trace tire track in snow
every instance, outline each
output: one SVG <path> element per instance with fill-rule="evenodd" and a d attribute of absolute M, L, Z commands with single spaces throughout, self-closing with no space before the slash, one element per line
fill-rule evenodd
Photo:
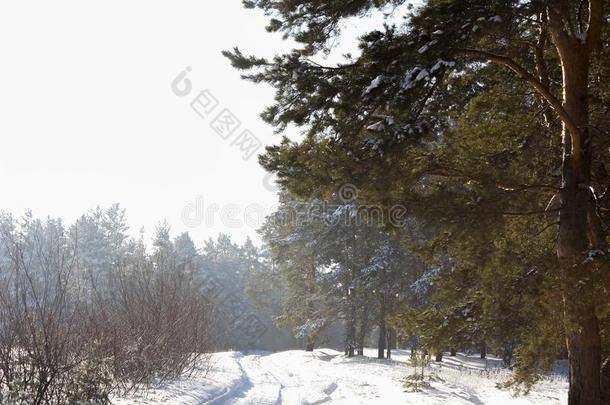
<path fill-rule="evenodd" d="M 261 354 L 240 356 L 237 360 L 242 373 L 242 379 L 243 383 L 231 389 L 230 392 L 220 398 L 214 400 L 213 404 L 229 404 L 233 405 L 246 404 L 250 404 L 273 405 L 281 403 L 281 383 L 270 373 L 263 368 L 260 363 Z"/>
<path fill-rule="evenodd" d="M 237 383 L 229 387 L 227 387 L 225 391 L 214 398 L 207 401 L 202 404 L 209 405 L 220 405 L 224 404 L 233 397 L 241 395 L 245 391 L 251 388 L 252 383 L 247 377 L 246 373 L 243 368 L 240 360 L 244 357 L 242 353 L 236 353 L 233 358 L 240 372 L 240 376 L 237 380 Z"/>
<path fill-rule="evenodd" d="M 304 383 L 302 379 L 296 377 L 294 373 L 279 367 L 271 360 L 271 356 L 263 357 L 260 363 L 262 367 L 278 381 L 280 385 L 279 402 L 281 404 L 302 404 L 302 397 L 301 393 Z"/>
<path fill-rule="evenodd" d="M 272 355 L 261 358 L 261 365 L 266 371 L 274 376 L 282 386 L 280 394 L 282 404 L 293 404 L 314 405 L 323 404 L 334 400 L 333 396 L 339 387 L 336 380 L 336 376 L 319 371 L 327 371 L 325 368 L 326 364 L 315 355 L 311 355 L 305 354 L 309 357 L 302 363 L 298 363 L 301 367 L 294 367 L 295 364 L 291 364 L 290 360 L 294 361 L 296 359 L 282 359 Z"/>

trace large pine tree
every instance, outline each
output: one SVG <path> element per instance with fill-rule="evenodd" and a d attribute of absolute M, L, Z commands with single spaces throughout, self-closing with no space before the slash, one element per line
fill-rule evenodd
<path fill-rule="evenodd" d="M 251 70 L 244 76 L 253 81 L 270 83 L 277 89 L 276 101 L 262 116 L 281 131 L 291 124 L 303 127 L 308 135 L 298 143 L 285 138 L 279 146 L 269 148 L 262 165 L 277 173 L 281 183 L 299 195 L 312 195 L 324 188 L 330 190 L 347 181 L 360 187 L 362 200 L 390 207 L 399 202 L 428 218 L 442 217 L 451 228 L 450 213 L 457 228 L 469 231 L 495 215 L 523 214 L 537 204 L 541 207 L 527 214 L 543 211 L 559 214 L 556 248 L 557 269 L 564 304 L 564 329 L 570 363 L 569 404 L 600 404 L 609 387 L 601 386 L 602 330 L 608 311 L 608 278 L 605 192 L 608 180 L 604 165 L 608 159 L 608 73 L 610 62 L 607 0 L 553 0 L 511 1 L 427 0 L 407 15 L 404 24 L 368 33 L 361 38 L 359 52 L 338 65 L 323 65 L 316 56 L 329 50 L 345 21 L 381 9 L 392 15 L 406 0 L 351 1 L 245 0 L 245 6 L 263 9 L 271 18 L 268 30 L 282 32 L 300 44 L 293 52 L 268 60 L 245 56 L 237 49 L 226 54 L 237 68 Z M 527 138 L 521 130 L 529 123 L 516 120 L 511 142 L 492 155 L 494 139 L 452 138 L 453 146 L 470 160 L 452 159 L 446 135 L 456 127 L 456 116 L 490 91 L 518 96 L 505 106 L 509 115 L 519 107 L 538 112 L 529 124 L 537 133 Z M 498 164 L 506 164 L 507 175 L 496 169 Z M 497 105 L 488 114 L 502 114 Z M 542 147 L 540 138 L 547 138 L 547 149 Z M 535 151 L 533 160 L 522 159 Z M 514 117 L 523 120 L 527 114 L 521 113 Z M 469 124 L 477 133 L 477 121 Z M 511 163 L 522 161 L 520 168 Z M 511 128 L 497 128 L 505 133 Z"/>

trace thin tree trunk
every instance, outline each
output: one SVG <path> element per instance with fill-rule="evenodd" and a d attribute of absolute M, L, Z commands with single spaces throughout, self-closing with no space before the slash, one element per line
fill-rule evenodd
<path fill-rule="evenodd" d="M 348 357 L 353 357 L 355 353 L 354 349 L 355 349 L 354 339 L 355 335 L 355 328 L 353 319 L 351 320 L 348 319 L 347 322 L 346 331 L 345 354 Z"/>
<path fill-rule="evenodd" d="M 349 305 L 347 317 L 346 322 L 346 331 L 345 354 L 348 357 L 354 357 L 356 330 L 356 312 L 354 296 L 354 291 L 348 289 L 348 295 Z"/>
<path fill-rule="evenodd" d="M 315 316 L 314 296 L 316 292 L 316 268 L 315 257 L 316 256 L 312 255 L 308 274 L 308 280 L 309 286 L 308 290 L 309 295 L 307 301 L 307 316 L 309 320 L 313 320 Z M 316 336 L 312 336 L 310 331 L 309 337 L 307 335 L 306 352 L 313 352 L 315 345 Z M 317 331 L 313 333 L 317 335 Z"/>
<path fill-rule="evenodd" d="M 345 345 L 345 355 L 350 358 L 354 356 L 354 353 L 356 341 L 356 319 L 357 315 L 356 300 L 356 286 L 353 284 L 357 277 L 356 266 L 353 257 L 349 254 L 349 250 L 346 245 L 346 261 L 350 263 L 349 278 L 346 284 L 347 303 L 348 305 L 347 311 Z M 352 234 L 352 240 L 355 241 L 355 234 Z"/>
<path fill-rule="evenodd" d="M 358 334 L 358 355 L 363 356 L 364 354 L 364 349 L 365 341 L 369 331 L 369 317 L 364 306 L 360 311 L 360 318 Z"/>
<path fill-rule="evenodd" d="M 395 329 L 393 328 L 388 328 L 388 349 L 395 350 L 397 349 L 397 334 Z"/>
<path fill-rule="evenodd" d="M 396 348 L 396 333 L 394 329 L 392 328 L 388 328 L 386 335 L 387 335 L 387 346 L 386 357 L 387 359 L 391 359 L 391 351 Z"/>
<path fill-rule="evenodd" d="M 378 358 L 383 359 L 384 357 L 385 345 L 387 337 L 386 329 L 385 315 L 386 309 L 385 300 L 385 296 L 382 292 L 379 295 L 380 306 L 379 323 L 379 328 L 378 351 Z"/>
<path fill-rule="evenodd" d="M 485 359 L 487 355 L 487 350 L 486 342 L 484 341 L 482 341 L 480 345 L 480 357 L 481 359 Z"/>
<path fill-rule="evenodd" d="M 512 361 L 514 349 L 514 345 L 515 344 L 511 343 L 504 346 L 502 350 L 502 357 L 504 366 L 510 369 L 512 369 Z"/>
<path fill-rule="evenodd" d="M 443 356 L 443 352 L 439 350 L 439 351 L 436 352 L 435 359 L 436 362 L 442 362 Z"/>
<path fill-rule="evenodd" d="M 450 351 L 450 355 L 451 357 L 455 357 L 457 354 L 456 350 L 455 348 L 451 348 Z"/>

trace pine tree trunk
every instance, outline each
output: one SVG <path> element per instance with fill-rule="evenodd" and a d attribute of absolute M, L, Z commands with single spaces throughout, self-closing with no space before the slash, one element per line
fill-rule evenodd
<path fill-rule="evenodd" d="M 316 266 L 315 257 L 316 256 L 312 255 L 308 274 L 308 282 L 309 284 L 307 302 L 307 318 L 310 320 L 314 319 L 315 315 L 314 297 L 315 293 L 316 281 Z M 306 350 L 308 352 L 313 352 L 315 345 L 315 341 L 317 336 L 317 330 L 314 334 L 310 333 L 307 337 Z"/>
<path fill-rule="evenodd" d="M 368 315 L 364 306 L 360 311 L 360 318 L 358 334 L 358 355 L 363 357 L 364 353 L 364 348 L 366 337 L 369 331 L 369 324 L 368 326 L 369 320 Z"/>
<path fill-rule="evenodd" d="M 386 333 L 386 357 L 387 359 L 391 359 L 391 333 L 392 329 L 388 327 Z"/>
<path fill-rule="evenodd" d="M 384 357 L 385 345 L 387 337 L 386 328 L 385 318 L 386 314 L 385 313 L 386 311 L 385 298 L 384 294 L 379 294 L 380 309 L 379 316 L 379 327 L 378 350 L 378 358 L 383 359 Z"/>
<path fill-rule="evenodd" d="M 443 356 L 443 352 L 441 351 L 437 351 L 435 357 L 435 361 L 438 362 L 442 362 Z"/>
<path fill-rule="evenodd" d="M 456 350 L 455 348 L 451 348 L 450 351 L 450 355 L 451 357 L 455 357 L 457 354 Z"/>
<path fill-rule="evenodd" d="M 480 345 L 480 357 L 481 359 L 485 359 L 487 355 L 487 353 L 486 349 L 487 349 L 486 343 L 484 340 Z"/>
<path fill-rule="evenodd" d="M 512 369 L 512 362 L 514 349 L 514 345 L 515 344 L 511 343 L 502 348 L 502 353 L 503 365 L 507 368 Z"/>
<path fill-rule="evenodd" d="M 355 354 L 355 346 L 354 342 L 355 332 L 355 328 L 353 320 L 352 321 L 348 320 L 347 322 L 346 331 L 345 354 L 348 357 L 353 357 Z"/>
<path fill-rule="evenodd" d="M 349 305 L 348 312 L 346 322 L 346 331 L 345 354 L 348 357 L 353 357 L 355 353 L 355 348 L 356 326 L 356 310 L 354 300 L 354 293 L 353 291 L 348 295 Z"/>
<path fill-rule="evenodd" d="M 346 261 L 350 263 L 349 278 L 346 282 L 346 290 L 345 290 L 347 302 L 346 324 L 345 343 L 345 355 L 350 358 L 354 356 L 356 341 L 357 304 L 356 289 L 353 284 L 357 277 L 357 273 L 356 266 L 353 259 L 350 255 L 348 249 L 346 249 Z M 355 241 L 355 234 L 351 236 Z"/>
<path fill-rule="evenodd" d="M 393 328 L 388 328 L 388 349 L 392 350 L 396 350 L 397 348 L 397 337 L 396 330 Z"/>
<path fill-rule="evenodd" d="M 387 343 L 387 347 L 386 356 L 387 359 L 391 359 L 391 351 L 396 348 L 396 333 L 394 329 L 392 328 L 388 328 L 386 333 L 387 339 L 386 338 Z"/>
<path fill-rule="evenodd" d="M 567 37 L 561 26 L 565 20 L 556 9 L 550 13 L 553 40 L 561 59 L 563 75 L 563 108 L 572 124 L 563 119 L 563 145 L 562 182 L 559 213 L 560 222 L 557 241 L 557 252 L 563 285 L 565 335 L 569 361 L 569 382 L 568 405 L 601 405 L 600 375 L 601 359 L 601 342 L 598 320 L 595 314 L 595 298 L 590 294 L 591 286 L 581 285 L 592 268 L 583 262 L 589 249 L 605 249 L 605 237 L 596 214 L 590 189 L 591 141 L 588 129 L 588 75 L 590 54 L 596 40 L 595 35 L 590 36 L 585 44 Z M 592 24 L 601 24 L 601 9 L 596 9 L 600 15 L 592 15 Z M 601 8 L 602 0 L 591 0 L 590 5 Z"/>
<path fill-rule="evenodd" d="M 577 322 L 579 330 L 574 326 L 567 326 L 568 332 L 566 340 L 569 354 L 569 379 L 570 385 L 569 389 L 568 404 L 573 405 L 593 404 L 594 405 L 601 404 L 600 367 L 600 354 L 601 344 L 599 332 L 598 321 L 592 310 L 585 311 L 568 316 Z M 568 311 L 574 308 L 567 308 Z M 573 318 L 580 317 L 576 320 Z"/>

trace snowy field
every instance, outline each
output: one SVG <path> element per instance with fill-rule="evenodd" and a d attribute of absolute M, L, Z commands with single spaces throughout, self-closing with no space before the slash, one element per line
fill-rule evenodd
<path fill-rule="evenodd" d="M 401 380 L 413 370 L 405 363 L 409 356 L 406 351 L 395 351 L 392 360 L 379 360 L 375 358 L 376 350 L 365 350 L 366 357 L 345 358 L 342 353 L 328 349 L 321 349 L 311 353 L 300 351 L 288 351 L 276 353 L 252 352 L 244 354 L 237 352 L 214 353 L 212 364 L 205 370 L 198 370 L 178 381 L 148 392 L 127 398 L 116 399 L 112 402 L 118 405 L 137 404 L 312 404 L 332 403 L 337 404 L 545 404 L 567 404 L 567 381 L 561 377 L 550 377 L 536 386 L 527 397 L 513 397 L 511 392 L 496 388 L 496 384 L 504 382 L 510 377 L 507 371 L 498 368 L 499 361 L 493 358 L 485 360 L 469 356 L 445 357 L 441 365 L 435 364 L 431 368 L 441 379 L 423 392 L 405 392 Z"/>

